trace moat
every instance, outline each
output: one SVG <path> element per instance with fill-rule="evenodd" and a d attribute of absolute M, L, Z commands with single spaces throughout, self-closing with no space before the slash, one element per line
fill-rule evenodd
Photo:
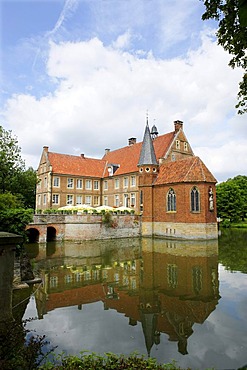
<path fill-rule="evenodd" d="M 52 346 L 58 346 L 56 352 L 64 351 L 69 354 L 78 354 L 81 350 L 100 353 L 109 352 L 129 354 L 135 352 L 156 358 L 160 362 L 169 362 L 175 359 L 179 366 L 201 369 L 212 367 L 219 369 L 237 369 L 247 364 L 247 310 L 247 231 L 224 230 L 218 241 L 196 242 L 141 238 L 95 241 L 88 241 L 80 243 L 64 242 L 27 245 L 27 250 L 36 271 L 43 280 L 42 284 L 33 286 L 30 299 L 26 300 L 24 318 L 37 317 L 27 327 L 36 330 L 36 334 L 45 334 Z"/>

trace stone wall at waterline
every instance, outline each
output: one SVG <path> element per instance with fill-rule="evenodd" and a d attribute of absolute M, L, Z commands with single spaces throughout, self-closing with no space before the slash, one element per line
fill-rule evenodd
<path fill-rule="evenodd" d="M 43 215 L 35 215 L 32 223 L 29 224 L 26 229 L 31 232 L 35 229 L 38 233 L 38 242 L 42 243 L 47 241 L 47 237 L 49 230 L 54 229 L 54 240 L 70 240 L 74 241 L 81 240 L 86 240 L 109 239 L 115 238 L 138 237 L 140 236 L 140 221 L 138 216 L 127 214 L 111 215 L 110 220 L 107 222 L 104 215 L 80 214 L 59 214 L 47 215 L 41 214 Z"/>

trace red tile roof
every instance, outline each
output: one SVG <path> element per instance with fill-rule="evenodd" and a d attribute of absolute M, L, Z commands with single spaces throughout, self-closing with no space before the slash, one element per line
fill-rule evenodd
<path fill-rule="evenodd" d="M 104 160 L 71 155 L 63 154 L 48 152 L 48 157 L 49 161 L 52 166 L 53 173 L 60 174 L 67 174 L 79 176 L 102 177 L 105 169 L 106 161 Z"/>
<path fill-rule="evenodd" d="M 216 183 L 217 181 L 210 171 L 206 167 L 199 157 L 187 157 L 189 158 L 178 160 L 180 161 L 169 162 L 165 163 L 160 166 L 159 173 L 158 177 L 155 183 L 155 185 L 174 183 L 183 182 L 209 182 Z"/>
<path fill-rule="evenodd" d="M 103 160 L 107 161 L 108 164 L 119 164 L 120 166 L 114 174 L 119 175 L 127 173 L 135 172 L 138 170 L 137 165 L 139 160 L 142 144 L 141 142 L 131 145 L 112 151 L 111 151 L 104 155 Z M 160 158 L 164 157 L 171 144 L 174 137 L 174 132 L 172 132 L 159 136 L 154 139 L 153 143 L 156 156 L 157 160 Z M 108 175 L 106 170 L 105 175 L 106 176 Z"/>

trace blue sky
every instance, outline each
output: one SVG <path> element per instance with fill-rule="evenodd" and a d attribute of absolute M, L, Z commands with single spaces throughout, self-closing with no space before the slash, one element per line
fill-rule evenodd
<path fill-rule="evenodd" d="M 217 43 L 215 32 L 217 25 L 212 21 L 202 22 L 201 17 L 204 10 L 203 2 L 199 0 L 49 0 L 40 1 L 28 0 L 0 0 L 1 22 L 1 96 L 0 106 L 1 124 L 5 129 L 11 129 L 18 138 L 26 165 L 37 168 L 43 145 L 47 145 L 51 151 L 73 154 L 83 153 L 90 157 L 103 157 L 105 147 L 113 149 L 127 145 L 128 137 L 137 137 L 138 141 L 142 140 L 146 113 L 148 109 L 150 126 L 155 122 L 160 134 L 173 131 L 173 121 L 179 119 L 184 122 L 184 130 L 195 154 L 200 156 L 220 182 L 239 174 L 246 174 L 247 162 L 247 133 L 246 116 L 238 116 L 235 109 L 238 86 L 242 74 L 241 70 L 233 70 L 228 66 L 229 56 Z"/>

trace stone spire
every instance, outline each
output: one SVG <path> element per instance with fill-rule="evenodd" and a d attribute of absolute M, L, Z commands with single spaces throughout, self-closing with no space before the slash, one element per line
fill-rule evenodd
<path fill-rule="evenodd" d="M 149 127 L 148 122 L 147 122 L 143 140 L 140 157 L 139 159 L 138 166 L 149 165 L 158 165 L 158 164 L 155 153 L 150 131 Z"/>

